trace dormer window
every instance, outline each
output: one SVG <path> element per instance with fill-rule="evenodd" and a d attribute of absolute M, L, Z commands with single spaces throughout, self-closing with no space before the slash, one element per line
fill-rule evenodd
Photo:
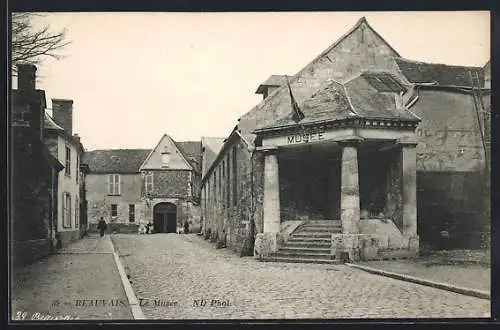
<path fill-rule="evenodd" d="M 170 162 L 170 153 L 167 151 L 163 151 L 161 155 L 162 167 L 168 167 Z"/>

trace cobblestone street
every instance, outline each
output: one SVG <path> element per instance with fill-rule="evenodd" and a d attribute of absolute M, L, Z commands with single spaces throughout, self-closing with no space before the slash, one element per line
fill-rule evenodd
<path fill-rule="evenodd" d="M 226 249 L 218 250 L 210 243 L 195 235 L 155 234 L 151 235 L 113 235 L 112 239 L 134 289 L 137 298 L 142 301 L 143 311 L 147 319 L 212 319 L 241 318 L 245 319 L 288 318 L 296 319 L 303 318 L 409 318 L 432 317 L 489 317 L 490 301 L 375 275 L 342 265 L 331 265 L 262 263 L 250 258 L 241 258 Z"/>

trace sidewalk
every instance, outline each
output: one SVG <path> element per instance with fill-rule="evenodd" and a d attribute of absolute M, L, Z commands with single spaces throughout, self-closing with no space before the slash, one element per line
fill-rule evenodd
<path fill-rule="evenodd" d="M 13 271 L 11 275 L 12 319 L 36 320 L 73 319 L 87 320 L 132 319 L 132 315 L 113 255 L 109 235 L 102 238 L 95 236 L 90 236 L 74 243 L 68 247 L 60 250 L 56 254 L 30 265 Z"/>
<path fill-rule="evenodd" d="M 491 272 L 491 267 L 486 261 L 488 256 L 481 252 L 448 251 L 436 252 L 431 255 L 414 259 L 404 260 L 378 261 L 370 261 L 360 262 L 359 265 L 366 266 L 390 272 L 421 278 L 425 280 L 450 284 L 450 285 L 490 292 Z"/>

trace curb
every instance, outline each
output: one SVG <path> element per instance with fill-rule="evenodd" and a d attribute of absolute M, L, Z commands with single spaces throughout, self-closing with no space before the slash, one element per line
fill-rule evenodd
<path fill-rule="evenodd" d="M 113 242 L 109 236 L 107 236 L 110 244 L 116 265 L 118 269 L 123 286 L 131 309 L 132 313 L 134 319 L 146 319 L 140 306 L 136 296 L 130 283 L 127 277 L 126 273 L 117 253 L 116 253 Z"/>
<path fill-rule="evenodd" d="M 491 300 L 490 293 L 485 291 L 457 286 L 445 283 L 437 282 L 432 281 L 407 275 L 400 274 L 366 266 L 357 265 L 357 264 L 346 263 L 345 265 L 350 267 L 359 269 L 373 274 L 380 275 L 404 281 L 423 285 L 452 292 L 474 297 L 482 299 Z"/>

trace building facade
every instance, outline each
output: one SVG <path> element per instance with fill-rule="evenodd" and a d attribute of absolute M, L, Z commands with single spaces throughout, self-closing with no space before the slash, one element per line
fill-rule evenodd
<path fill-rule="evenodd" d="M 290 90 L 284 76 L 272 76 L 256 90 L 265 97 L 262 102 L 241 117 L 202 179 L 202 208 L 205 235 L 243 254 L 278 252 L 296 230 L 329 227 L 332 240 L 328 247 L 334 255 L 336 248 L 343 249 L 353 258 L 376 258 L 394 250 L 401 255 L 412 255 L 424 248 L 442 248 L 442 232 L 448 232 L 448 247 L 479 247 L 489 231 L 489 218 L 485 214 L 489 207 L 489 190 L 484 188 L 482 178 L 489 178 L 488 153 L 490 90 L 485 84 L 486 69 L 479 67 L 461 67 L 412 61 L 403 58 L 362 18 L 354 27 L 296 74 L 289 78 Z M 305 117 L 295 121 L 290 89 Z"/>
<path fill-rule="evenodd" d="M 58 246 L 63 247 L 82 237 L 87 229 L 86 223 L 81 221 L 81 214 L 86 202 L 85 197 L 82 193 L 84 186 L 85 176 L 88 171 L 82 159 L 84 152 L 84 148 L 78 135 L 73 133 L 72 129 L 73 125 L 73 101 L 65 99 L 52 99 L 52 117 L 45 113 L 45 134 L 44 143 L 54 157 L 56 157 L 64 166 L 64 170 L 59 172 L 58 183 L 59 188 L 56 208 L 57 216 L 56 236 L 58 242 Z"/>
<path fill-rule="evenodd" d="M 37 90 L 35 86 L 36 76 L 36 66 L 21 63 L 17 67 L 18 75 L 18 89 L 12 91 L 11 144 L 10 190 L 10 243 L 12 260 L 14 265 L 24 265 L 32 262 L 49 254 L 55 245 L 55 239 L 57 214 L 56 209 L 58 190 L 58 173 L 65 167 L 54 157 L 50 153 L 43 143 L 44 135 L 44 116 L 46 103 L 44 90 Z"/>
<path fill-rule="evenodd" d="M 199 196 L 201 176 L 201 145 L 200 141 L 177 142 L 165 134 L 153 150 L 139 149 L 99 150 L 86 152 L 86 159 L 89 165 L 90 173 L 86 179 L 88 202 L 88 219 L 92 227 L 96 226 L 98 220 L 103 217 L 110 223 L 111 231 L 128 232 L 137 232 L 137 227 L 141 224 L 152 223 L 155 232 L 176 232 L 187 220 L 192 230 L 199 230 L 200 224 Z"/>

